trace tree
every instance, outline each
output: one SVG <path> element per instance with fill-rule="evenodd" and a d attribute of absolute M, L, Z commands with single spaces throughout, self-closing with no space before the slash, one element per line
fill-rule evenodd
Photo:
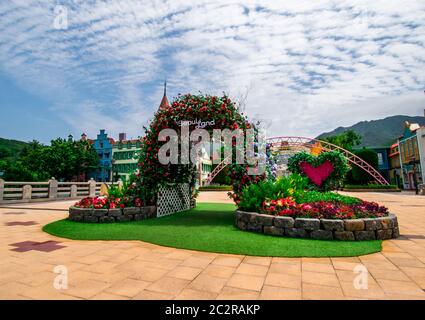
<path fill-rule="evenodd" d="M 360 145 L 362 141 L 362 137 L 353 130 L 346 130 L 341 134 L 322 138 L 321 140 L 334 144 L 343 148 L 347 150 L 352 151 L 354 146 Z"/>
<path fill-rule="evenodd" d="M 378 169 L 378 156 L 376 152 L 373 150 L 364 148 L 355 152 L 356 155 L 361 158 L 369 164 L 376 169 Z M 356 184 L 366 184 L 373 180 L 373 179 L 369 174 L 359 167 L 357 166 L 353 166 L 352 169 L 352 178 Z"/>
<path fill-rule="evenodd" d="M 29 143 L 22 151 L 20 156 L 17 160 L 7 162 L 2 164 L 4 168 L 6 180 L 17 181 L 43 181 L 53 177 L 59 180 L 63 180 L 68 181 L 93 170 L 98 167 L 98 155 L 88 141 L 71 141 L 59 138 L 52 140 L 50 146 L 46 146 L 36 141 Z"/>

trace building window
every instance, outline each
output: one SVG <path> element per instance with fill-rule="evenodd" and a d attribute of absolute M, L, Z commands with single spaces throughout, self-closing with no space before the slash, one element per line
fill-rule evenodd
<path fill-rule="evenodd" d="M 382 153 L 378 153 L 377 156 L 378 154 L 378 165 L 382 166 L 384 164 L 383 155 Z"/>

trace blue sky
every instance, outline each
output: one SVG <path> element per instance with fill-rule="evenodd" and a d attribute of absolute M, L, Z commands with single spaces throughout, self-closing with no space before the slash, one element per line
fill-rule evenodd
<path fill-rule="evenodd" d="M 164 79 L 168 81 L 168 95 L 170 99 L 179 93 L 196 92 L 219 94 L 223 91 L 242 103 L 243 110 L 253 119 L 259 119 L 268 125 L 270 135 L 292 135 L 315 136 L 322 132 L 364 120 L 374 119 L 396 114 L 422 115 L 425 104 L 425 1 L 250 1 L 185 1 L 181 0 L 165 1 L 108 0 L 96 1 L 5 0 L 0 3 L 0 137 L 48 142 L 52 138 L 85 132 L 92 137 L 102 128 L 115 138 L 119 132 L 127 132 L 129 137 L 137 137 L 156 109 L 161 99 Z"/>

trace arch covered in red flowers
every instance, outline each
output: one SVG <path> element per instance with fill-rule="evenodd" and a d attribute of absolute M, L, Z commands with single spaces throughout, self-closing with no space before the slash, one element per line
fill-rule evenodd
<path fill-rule="evenodd" d="M 218 96 L 185 94 L 177 96 L 168 108 L 162 108 L 157 111 L 149 126 L 145 128 L 145 136 L 143 136 L 138 167 L 138 171 L 135 176 L 136 188 L 139 192 L 139 196 L 147 202 L 154 202 L 156 197 L 156 192 L 161 185 L 181 183 L 189 183 L 193 189 L 195 184 L 197 171 L 195 164 L 172 164 L 162 165 L 158 159 L 158 151 L 165 142 L 158 140 L 159 133 L 164 129 L 172 129 L 176 131 L 180 138 L 181 126 L 181 121 L 191 121 L 189 128 L 191 130 L 195 129 L 197 120 L 209 124 L 205 129 L 212 133 L 213 129 L 231 129 L 229 130 L 239 129 L 246 130 L 253 126 L 242 113 L 238 109 L 234 102 L 226 95 Z M 261 178 L 257 177 L 252 178 L 248 175 L 245 166 L 241 165 L 232 164 L 232 178 L 237 189 L 241 188 L 241 180 L 244 184 Z"/>

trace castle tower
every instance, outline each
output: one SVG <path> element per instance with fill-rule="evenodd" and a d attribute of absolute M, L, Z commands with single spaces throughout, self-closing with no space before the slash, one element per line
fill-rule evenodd
<path fill-rule="evenodd" d="M 165 80 L 164 85 L 164 93 L 163 97 L 159 106 L 159 110 L 165 110 L 169 108 L 170 106 L 168 99 L 166 95 L 166 86 L 167 84 Z"/>

